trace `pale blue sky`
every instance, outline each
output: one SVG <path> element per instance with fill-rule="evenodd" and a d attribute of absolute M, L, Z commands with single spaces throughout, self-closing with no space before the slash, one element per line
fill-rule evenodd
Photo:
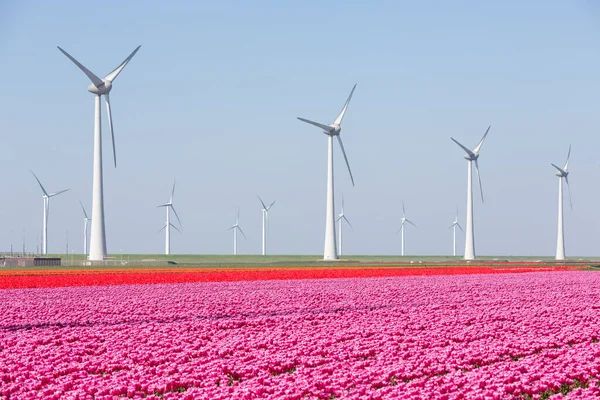
<path fill-rule="evenodd" d="M 464 226 L 467 164 L 451 136 L 472 148 L 490 123 L 493 127 L 479 158 L 486 202 L 475 201 L 477 254 L 553 255 L 556 243 L 557 180 L 549 163 L 563 163 L 570 142 L 573 146 L 570 178 L 574 211 L 565 210 L 567 255 L 599 255 L 600 116 L 598 109 L 600 58 L 600 8 L 595 1 L 317 2 L 110 2 L 0 2 L 0 73 L 4 79 L 0 101 L 0 166 L 4 176 L 0 230 L 0 250 L 7 250 L 11 244 L 20 249 L 22 230 L 26 229 L 28 249 L 35 249 L 35 237 L 41 228 L 42 198 L 29 169 L 35 171 L 49 191 L 70 187 L 71 191 L 50 201 L 49 251 L 63 251 L 67 229 L 72 245 L 81 253 L 83 221 L 77 200 L 81 199 L 91 211 L 93 96 L 86 91 L 89 80 L 55 48 L 58 44 L 101 77 L 114 68 L 140 43 L 142 48 L 116 81 L 112 96 L 119 168 L 113 169 L 109 151 L 110 142 L 104 107 L 105 185 L 108 246 L 111 253 L 156 253 L 164 251 L 164 235 L 155 233 L 164 223 L 164 211 L 154 207 L 168 199 L 173 178 L 178 178 L 175 204 L 183 222 L 183 234 L 173 233 L 173 253 L 230 253 L 232 242 L 230 231 L 238 206 L 247 241 L 240 241 L 240 253 L 260 253 L 260 207 L 256 193 L 268 202 L 276 200 L 271 216 L 270 251 L 279 254 L 321 254 L 323 249 L 326 166 L 326 138 L 318 129 L 295 120 L 300 116 L 327 123 L 334 119 L 354 83 L 359 83 L 343 124 L 343 137 L 357 186 L 352 188 L 338 148 L 335 153 L 337 204 L 344 192 L 347 216 L 355 227 L 344 232 L 345 252 L 355 254 L 398 254 L 400 249 L 398 230 L 403 199 L 409 216 L 419 228 L 407 227 L 407 254 L 446 254 L 451 252 L 451 224 L 457 204 Z"/>

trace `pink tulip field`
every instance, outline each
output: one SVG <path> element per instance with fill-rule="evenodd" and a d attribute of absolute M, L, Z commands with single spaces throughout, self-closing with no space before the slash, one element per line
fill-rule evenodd
<path fill-rule="evenodd" d="M 222 282 L 68 287 L 0 290 L 0 399 L 114 399 L 118 398 L 175 399 L 386 399 L 521 399 L 600 398 L 600 273 L 589 271 L 496 274 Z"/>

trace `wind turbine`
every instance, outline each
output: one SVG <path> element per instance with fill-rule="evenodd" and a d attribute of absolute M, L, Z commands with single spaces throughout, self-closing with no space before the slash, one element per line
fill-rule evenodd
<path fill-rule="evenodd" d="M 456 230 L 457 226 L 464 234 L 464 232 L 463 228 L 460 225 L 458 221 L 458 208 L 457 206 L 456 214 L 455 218 L 452 224 L 449 228 L 453 228 L 453 256 L 457 256 L 456 243 Z"/>
<path fill-rule="evenodd" d="M 110 132 L 111 132 L 114 163 L 116 168 L 116 152 L 111 107 L 109 93 L 113 86 L 113 82 L 137 52 L 141 46 L 139 46 L 116 68 L 102 79 L 95 75 L 64 50 L 57 46 L 59 50 L 73 62 L 77 67 L 83 71 L 92 82 L 88 89 L 95 97 L 94 147 L 93 166 L 92 216 L 89 260 L 103 260 L 107 254 L 104 211 L 103 180 L 102 155 L 101 126 L 101 96 L 105 95 Z"/>
<path fill-rule="evenodd" d="M 260 197 L 260 196 L 256 195 L 261 203 L 262 207 L 262 255 L 266 255 L 267 243 L 267 233 L 268 217 L 268 213 L 270 209 L 275 203 L 275 201 L 274 201 L 267 207 Z"/>
<path fill-rule="evenodd" d="M 159 230 L 159 234 L 165 228 L 165 254 L 168 255 L 170 254 L 170 229 L 171 227 L 181 233 L 181 230 L 174 225 L 170 222 L 170 211 L 172 210 L 176 217 L 179 223 L 182 228 L 182 224 L 173 204 L 175 186 L 175 182 L 174 180 L 171 196 L 168 202 L 163 204 L 156 207 L 166 207 L 166 221 L 162 228 Z"/>
<path fill-rule="evenodd" d="M 89 218 L 81 201 L 80 200 L 80 204 L 84 215 L 84 242 L 83 240 L 84 246 L 84 254 L 87 255 L 88 253 L 88 247 L 87 243 L 88 233 L 88 222 L 92 220 Z"/>
<path fill-rule="evenodd" d="M 56 196 L 71 189 L 62 190 L 54 193 L 48 193 L 45 189 L 36 175 L 31 171 L 30 171 L 38 183 L 42 191 L 43 203 L 43 217 L 42 240 L 42 254 L 47 254 L 47 227 L 49 208 L 49 198 Z"/>
<path fill-rule="evenodd" d="M 351 224 L 347 218 L 344 213 L 344 199 L 342 195 L 341 213 L 338 216 L 337 221 L 339 224 L 339 235 L 338 239 L 339 241 L 338 248 L 339 252 L 337 253 L 341 256 L 342 254 L 342 231 L 343 221 L 347 221 L 345 222 L 352 228 Z"/>
<path fill-rule="evenodd" d="M 571 150 L 571 146 L 569 146 L 567 158 L 564 167 L 561 168 L 554 164 L 550 164 L 558 171 L 554 174 L 559 178 L 558 219 L 558 234 L 557 241 L 556 260 L 565 260 L 564 232 L 563 217 L 563 177 L 567 185 L 569 196 L 570 207 L 572 210 L 572 205 L 570 189 L 568 178 L 569 173 L 568 171 L 568 167 Z"/>
<path fill-rule="evenodd" d="M 233 255 L 237 255 L 237 231 L 239 230 L 242 235 L 246 240 L 246 237 L 239 225 L 239 209 L 238 211 L 236 221 L 236 223 L 231 227 L 227 230 L 232 230 L 233 228 Z"/>
<path fill-rule="evenodd" d="M 299 120 L 321 128 L 328 137 L 328 157 L 327 180 L 326 226 L 325 231 L 324 260 L 337 260 L 338 256 L 336 246 L 334 197 L 333 155 L 333 136 L 337 137 L 338 141 L 348 169 L 353 187 L 354 181 L 349 164 L 340 135 L 341 129 L 341 124 L 357 84 L 355 84 L 347 100 L 339 114 L 332 124 L 327 125 L 298 117 Z"/>
<path fill-rule="evenodd" d="M 412 222 L 406 218 L 404 202 L 403 201 L 402 206 L 403 214 L 401 220 L 401 227 L 399 231 L 396 233 L 401 233 L 401 255 L 404 256 L 405 254 L 405 238 L 404 229 L 405 223 L 409 223 L 415 227 L 417 226 Z"/>
<path fill-rule="evenodd" d="M 479 153 L 484 141 L 490 130 L 491 126 L 489 126 L 482 138 L 475 148 L 471 150 L 467 148 L 453 138 L 450 138 L 467 153 L 464 157 L 468 162 L 467 198 L 467 211 L 466 230 L 465 247 L 464 260 L 475 260 L 475 244 L 474 229 L 473 206 L 472 181 L 472 163 L 475 162 L 482 202 L 484 201 L 478 164 Z"/>

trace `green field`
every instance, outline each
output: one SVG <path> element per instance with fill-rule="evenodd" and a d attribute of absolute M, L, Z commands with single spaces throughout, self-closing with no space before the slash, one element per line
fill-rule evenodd
<path fill-rule="evenodd" d="M 491 262 L 538 262 L 542 265 L 555 264 L 553 257 L 487 256 L 478 257 L 477 261 L 465 262 L 462 257 L 442 256 L 375 256 L 353 255 L 343 256 L 340 260 L 333 262 L 324 262 L 320 255 L 270 255 L 266 256 L 258 255 L 171 255 L 167 256 L 163 254 L 119 254 L 109 256 L 110 262 L 105 266 L 95 265 L 89 268 L 105 267 L 109 269 L 114 268 L 159 267 L 168 267 L 181 266 L 201 268 L 212 267 L 279 267 L 302 266 L 355 266 L 384 263 L 388 265 L 421 266 L 468 265 L 479 265 Z M 83 254 L 69 255 L 69 262 L 65 262 L 65 254 L 60 255 L 48 255 L 48 257 L 60 257 L 63 261 L 63 265 L 81 266 L 86 259 Z M 587 265 L 600 263 L 597 258 L 573 258 L 559 264 L 566 264 Z M 57 267 L 34 267 L 42 269 L 52 269 Z M 19 269 L 22 267 L 12 267 L 12 269 Z"/>

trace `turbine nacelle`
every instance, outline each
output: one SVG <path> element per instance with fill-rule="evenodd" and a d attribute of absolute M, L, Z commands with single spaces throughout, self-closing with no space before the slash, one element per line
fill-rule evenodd
<path fill-rule="evenodd" d="M 112 88 L 112 82 L 105 80 L 104 79 L 102 84 L 97 86 L 93 83 L 88 86 L 88 91 L 96 95 L 104 95 L 110 92 Z"/>
<path fill-rule="evenodd" d="M 464 159 L 465 159 L 469 161 L 474 161 L 478 159 L 479 155 L 480 154 L 474 153 L 468 153 L 464 155 Z"/>
<path fill-rule="evenodd" d="M 325 130 L 324 129 L 323 133 L 330 136 L 339 136 L 341 132 L 341 125 L 335 123 L 333 124 L 328 125 L 331 129 L 327 131 Z"/>

